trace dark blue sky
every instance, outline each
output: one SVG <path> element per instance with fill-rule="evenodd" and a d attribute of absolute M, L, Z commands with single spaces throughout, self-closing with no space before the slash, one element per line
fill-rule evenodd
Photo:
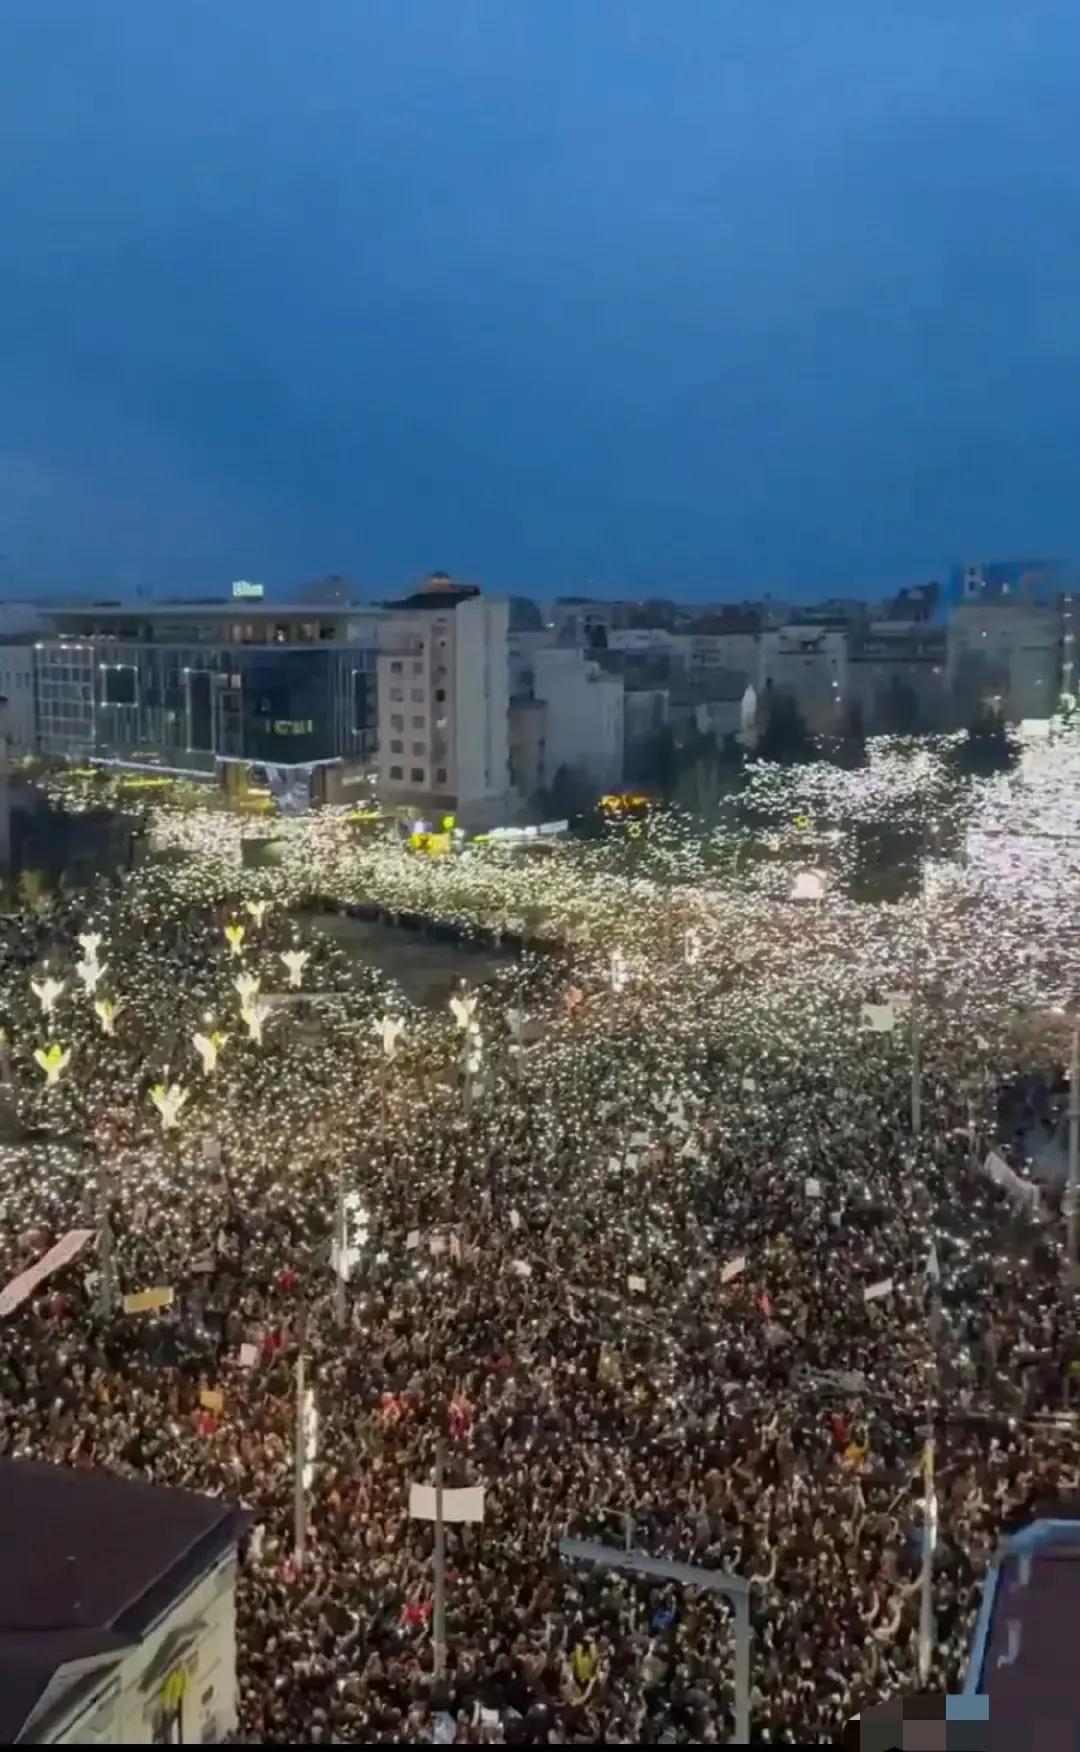
<path fill-rule="evenodd" d="M 237 575 L 287 583 L 333 569 L 376 593 L 440 566 L 494 589 L 722 595 L 877 589 L 941 573 L 952 557 L 1080 550 L 1080 10 L 1073 0 L 670 0 L 0 0 L 0 566 L 0 589 L 224 589 Z"/>

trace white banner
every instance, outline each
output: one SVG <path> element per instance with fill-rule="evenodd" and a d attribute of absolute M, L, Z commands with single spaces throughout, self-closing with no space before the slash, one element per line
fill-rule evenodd
<path fill-rule="evenodd" d="M 482 1522 L 484 1518 L 484 1486 L 454 1489 L 444 1489 L 442 1493 L 443 1522 L 448 1523 Z M 431 1521 L 436 1520 L 436 1493 L 434 1485 L 411 1484 L 409 1500 L 409 1518 Z"/>
<path fill-rule="evenodd" d="M 892 1032 L 896 1026 L 897 1018 L 896 1012 L 891 1004 L 875 1004 L 867 1003 L 862 1005 L 861 1022 L 864 1030 L 872 1032 Z"/>
<path fill-rule="evenodd" d="M 10 1281 L 0 1294 L 0 1318 L 7 1317 L 26 1301 L 46 1278 L 76 1258 L 93 1236 L 94 1230 L 78 1229 L 69 1232 L 57 1242 L 34 1264 Z"/>
<path fill-rule="evenodd" d="M 723 1266 L 720 1273 L 720 1280 L 723 1285 L 733 1281 L 745 1271 L 746 1265 L 746 1256 L 739 1256 Z"/>
<path fill-rule="evenodd" d="M 1026 1204 L 1033 1210 L 1038 1208 L 1040 1201 L 1038 1188 L 1034 1184 L 1023 1179 L 995 1152 L 991 1150 L 985 1159 L 983 1167 L 988 1176 L 1018 1203 Z"/>
<path fill-rule="evenodd" d="M 885 1297 L 892 1293 L 894 1286 L 893 1278 L 887 1278 L 867 1287 L 864 1291 L 864 1302 L 868 1303 Z"/>

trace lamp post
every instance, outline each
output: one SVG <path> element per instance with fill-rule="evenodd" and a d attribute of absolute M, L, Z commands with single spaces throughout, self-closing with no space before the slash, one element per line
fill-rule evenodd
<path fill-rule="evenodd" d="M 111 1316 L 114 1304 L 114 1252 L 109 1205 L 109 1184 L 106 1166 L 99 1156 L 97 1167 L 97 1187 L 98 1265 L 99 1271 L 98 1294 L 98 1312 L 101 1320 L 108 1320 Z"/>
<path fill-rule="evenodd" d="M 1078 1249 L 1080 1242 L 1080 1024 L 1074 1023 L 1072 1035 L 1070 1067 L 1068 1160 L 1067 1205 L 1067 1256 L 1069 1272 L 1075 1277 L 1079 1260 Z"/>

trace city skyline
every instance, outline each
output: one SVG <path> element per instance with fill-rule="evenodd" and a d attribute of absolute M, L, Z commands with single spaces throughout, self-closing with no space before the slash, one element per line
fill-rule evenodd
<path fill-rule="evenodd" d="M 0 418 L 0 593 L 203 594 L 253 576 L 277 596 L 294 580 L 338 571 L 367 599 L 393 594 L 439 564 L 493 592 L 726 600 L 882 594 L 936 577 L 963 554 L 1078 551 L 1072 480 L 1080 441 L 1072 297 L 1079 184 L 1069 140 L 1080 20 L 1049 0 L 1018 18 L 1005 6 L 913 7 L 885 22 L 839 0 L 807 26 L 796 10 L 684 4 L 675 22 L 636 0 L 596 15 L 567 4 L 326 6 L 313 22 L 277 1 L 186 8 L 184 29 L 127 1 L 11 0 L 1 87 L 8 130 L 0 329 L 6 392 Z"/>

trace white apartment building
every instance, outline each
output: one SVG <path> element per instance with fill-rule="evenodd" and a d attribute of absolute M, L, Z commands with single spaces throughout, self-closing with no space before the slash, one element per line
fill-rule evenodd
<path fill-rule="evenodd" d="M 466 826 L 496 825 L 504 821 L 510 801 L 508 599 L 482 596 L 478 590 L 435 573 L 409 598 L 391 605 L 380 630 L 378 665 L 378 778 L 380 795 L 389 806 L 407 807 L 423 819 L 453 813 Z"/>
<path fill-rule="evenodd" d="M 624 759 L 624 687 L 621 675 L 608 673 L 579 648 L 554 648 L 535 651 L 533 660 L 534 696 L 547 704 L 545 767 L 549 785 L 561 766 L 568 766 L 589 779 L 601 791 L 621 784 Z"/>
<path fill-rule="evenodd" d="M 848 688 L 848 644 L 845 630 L 796 623 L 762 631 L 759 650 L 758 703 L 767 710 L 771 693 L 785 693 L 795 700 L 810 729 L 816 733 L 833 733 L 841 724 Z"/>
<path fill-rule="evenodd" d="M 961 716 L 966 716 L 987 699 L 1000 700 L 1005 717 L 1011 722 L 1050 716 L 1057 707 L 1061 686 L 1062 664 L 1062 616 L 1059 608 L 999 597 L 984 600 L 966 600 L 955 605 L 947 635 L 947 670 L 949 685 Z"/>

